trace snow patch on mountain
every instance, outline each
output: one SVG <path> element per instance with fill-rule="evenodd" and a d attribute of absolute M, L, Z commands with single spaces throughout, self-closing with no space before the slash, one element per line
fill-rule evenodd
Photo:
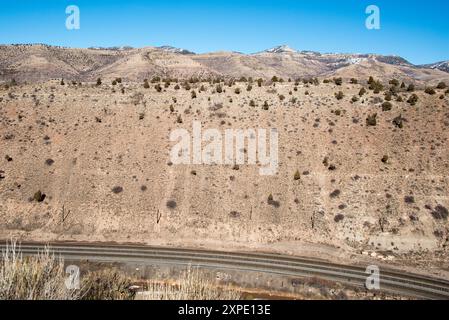
<path fill-rule="evenodd" d="M 289 47 L 288 45 L 280 45 L 282 46 L 277 46 L 266 50 L 262 52 L 266 53 L 297 53 L 298 51 Z"/>
<path fill-rule="evenodd" d="M 191 55 L 195 54 L 195 53 L 186 49 L 178 48 L 171 46 L 164 45 L 164 46 L 157 47 L 157 48 L 166 52 L 169 52 L 178 54 Z"/>
<path fill-rule="evenodd" d="M 449 73 L 449 61 L 442 61 L 432 64 L 428 64 L 420 66 L 420 67 L 433 69 L 442 71 L 447 72 Z"/>

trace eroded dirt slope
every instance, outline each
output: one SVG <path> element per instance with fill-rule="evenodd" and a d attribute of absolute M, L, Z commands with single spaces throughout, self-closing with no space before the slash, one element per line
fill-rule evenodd
<path fill-rule="evenodd" d="M 449 182 L 449 95 L 440 89 L 433 96 L 417 90 L 418 102 L 413 106 L 406 102 L 413 93 L 402 90 L 391 100 L 391 111 L 382 111 L 384 92 L 375 94 L 370 90 L 356 101 L 362 85 L 322 83 L 318 86 L 292 83 L 264 84 L 261 88 L 254 83 L 251 91 L 247 91 L 247 83 L 238 83 L 230 87 L 222 84 L 225 93 L 216 93 L 216 84 L 202 83 L 191 84 L 192 90 L 175 89 L 175 83 L 159 92 L 152 86 L 146 90 L 141 83 L 106 84 L 61 85 L 56 81 L 37 85 L 15 86 L 0 90 L 0 237 L 7 238 L 17 235 L 27 239 L 58 240 L 119 241 L 166 244 L 194 244 L 219 243 L 224 246 L 240 245 L 249 248 L 266 244 L 288 243 L 292 251 L 303 243 L 324 244 L 349 250 L 389 251 L 393 253 L 446 251 L 449 229 L 447 217 Z M 239 166 L 171 165 L 169 155 L 173 143 L 169 140 L 170 131 L 179 127 L 192 131 L 193 120 L 201 121 L 203 128 L 227 129 L 278 128 L 280 170 L 276 176 L 260 176 L 257 166 Z M 369 126 L 365 119 L 377 112 L 376 126 Z M 339 90 L 345 95 L 340 101 L 334 96 Z M 402 116 L 402 129 L 397 121 Z M 193 100 L 191 90 L 198 94 Z M 199 92 L 202 84 L 206 91 Z"/>

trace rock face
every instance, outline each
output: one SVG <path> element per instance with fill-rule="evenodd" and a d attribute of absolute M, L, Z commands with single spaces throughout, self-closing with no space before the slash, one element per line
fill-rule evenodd
<path fill-rule="evenodd" d="M 234 244 L 247 247 L 288 244 L 291 253 L 301 244 L 321 244 L 353 250 L 384 250 L 396 253 L 425 250 L 447 255 L 449 192 L 449 96 L 439 89 L 434 96 L 417 89 L 414 93 L 402 89 L 398 89 L 390 110 L 382 112 L 385 91 L 376 94 L 367 87 L 366 80 L 359 78 L 357 84 L 344 80 L 340 86 L 333 83 L 306 84 L 293 82 L 253 84 L 250 91 L 247 82 L 221 83 L 219 94 L 215 83 L 191 83 L 188 90 L 174 82 L 158 91 L 154 82 L 147 89 L 140 83 L 129 82 L 73 85 L 68 80 L 64 86 L 58 81 L 0 88 L 0 237 L 5 239 L 15 235 L 23 239 L 46 240 L 60 239 L 114 241 L 188 245 L 220 243 L 229 248 Z M 177 165 L 171 162 L 170 152 L 174 144 L 168 137 L 174 129 L 185 129 L 191 133 L 193 121 L 199 121 L 204 129 L 213 128 L 223 134 L 226 129 L 277 128 L 279 133 L 279 170 L 275 176 L 260 176 L 258 165 Z M 78 63 L 65 67 L 86 72 L 95 65 L 96 73 L 117 74 L 123 65 L 138 57 L 143 64 L 145 52 L 151 52 L 151 64 L 179 70 L 184 68 L 163 57 L 179 57 L 153 49 L 124 53 L 96 51 L 84 59 L 71 58 Z M 62 50 L 63 54 L 81 57 L 83 51 Z M 256 63 L 272 53 L 249 56 Z M 407 102 L 413 93 L 418 99 L 413 107 Z M 397 116 L 404 120 L 400 127 L 393 123 Z M 198 70 L 212 70 L 197 61 Z M 367 91 L 358 99 L 351 99 L 359 94 L 363 86 Z M 375 114 L 375 123 L 367 123 L 365 119 Z M 343 99 L 337 100 L 334 93 L 343 91 Z M 240 55 L 228 55 L 236 64 Z M 220 57 L 219 52 L 207 58 Z"/>
<path fill-rule="evenodd" d="M 61 79 L 81 81 L 92 81 L 100 77 L 109 80 L 118 77 L 131 81 L 139 81 L 156 76 L 173 78 L 214 77 L 239 78 L 243 76 L 266 79 L 275 76 L 294 79 L 300 77 L 332 77 L 337 76 L 366 78 L 370 76 L 383 77 L 392 77 L 400 79 L 412 79 L 418 82 L 436 82 L 449 79 L 447 63 L 424 66 L 414 66 L 401 57 L 366 54 L 322 54 L 310 51 L 298 51 L 286 46 L 280 46 L 250 55 L 234 52 L 220 52 L 201 54 L 195 54 L 190 51 L 169 46 L 140 48 L 123 47 L 119 48 L 104 48 L 74 49 L 41 45 L 1 45 L 0 50 L 0 81 L 10 81 L 14 79 L 19 82 L 45 81 L 51 79 Z"/>

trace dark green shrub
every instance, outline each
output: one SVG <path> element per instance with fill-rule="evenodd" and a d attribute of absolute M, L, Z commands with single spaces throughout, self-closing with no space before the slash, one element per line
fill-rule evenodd
<path fill-rule="evenodd" d="M 444 207 L 440 205 L 439 205 L 435 207 L 435 208 L 431 213 L 434 219 L 439 220 L 447 220 L 449 216 L 449 211 Z"/>
<path fill-rule="evenodd" d="M 381 93 L 379 92 L 382 91 L 384 87 L 383 86 L 381 82 L 379 81 L 372 81 L 374 82 L 370 83 L 369 88 L 371 91 L 372 89 L 375 94 Z"/>
<path fill-rule="evenodd" d="M 36 192 L 33 197 L 33 200 L 37 202 L 43 202 L 45 200 L 46 196 L 46 195 L 39 190 L 39 191 Z"/>
<path fill-rule="evenodd" d="M 392 108 L 392 104 L 389 102 L 384 102 L 382 105 L 382 111 L 387 112 L 385 111 L 390 111 Z"/>
<path fill-rule="evenodd" d="M 425 90 L 425 93 L 430 95 L 434 95 L 436 93 L 434 89 L 429 87 L 428 86 Z"/>
<path fill-rule="evenodd" d="M 341 191 L 337 189 L 338 190 L 334 190 L 330 195 L 330 198 L 336 198 L 340 196 L 341 192 Z"/>
<path fill-rule="evenodd" d="M 395 86 L 395 87 L 399 86 L 399 81 L 395 79 L 393 79 L 389 81 L 389 84 Z"/>
<path fill-rule="evenodd" d="M 299 171 L 297 170 L 294 175 L 294 180 L 297 181 L 301 179 L 301 175 Z"/>
<path fill-rule="evenodd" d="M 342 214 L 338 214 L 334 217 L 334 221 L 337 223 L 338 223 L 344 220 L 345 216 Z"/>
<path fill-rule="evenodd" d="M 177 205 L 176 201 L 172 200 L 168 200 L 166 203 L 167 208 L 171 209 L 175 209 L 177 206 Z"/>
<path fill-rule="evenodd" d="M 344 95 L 342 91 L 337 92 L 339 93 L 335 93 L 335 96 L 337 100 L 342 100 L 344 97 Z"/>
<path fill-rule="evenodd" d="M 161 81 L 161 78 L 158 76 L 154 76 L 151 81 L 151 83 L 157 83 Z"/>
<path fill-rule="evenodd" d="M 393 119 L 392 123 L 398 128 L 402 129 L 404 126 L 404 122 L 405 120 L 401 115 Z"/>
<path fill-rule="evenodd" d="M 408 103 L 413 106 L 417 104 L 415 103 L 417 103 L 419 99 L 417 95 L 416 94 L 412 94 L 407 101 L 407 103 Z"/>
<path fill-rule="evenodd" d="M 446 89 L 447 87 L 446 83 L 445 82 L 442 82 L 438 83 L 438 84 L 436 88 L 439 89 Z"/>
<path fill-rule="evenodd" d="M 337 86 L 341 86 L 343 81 L 342 80 L 341 76 L 340 78 L 334 78 L 334 82 Z"/>
<path fill-rule="evenodd" d="M 123 188 L 120 186 L 115 186 L 112 190 L 112 191 L 114 194 L 118 194 L 122 192 L 123 192 Z"/>
<path fill-rule="evenodd" d="M 371 114 L 373 115 L 368 115 L 367 119 L 366 120 L 366 125 L 369 126 L 376 126 L 377 124 L 377 114 Z"/>
<path fill-rule="evenodd" d="M 280 203 L 277 201 L 275 201 L 272 195 L 273 194 L 270 194 L 267 201 L 268 204 L 274 206 L 272 207 L 278 208 L 280 207 Z"/>

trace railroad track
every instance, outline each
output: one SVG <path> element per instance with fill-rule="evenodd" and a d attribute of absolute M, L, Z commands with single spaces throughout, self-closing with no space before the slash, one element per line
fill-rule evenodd
<path fill-rule="evenodd" d="M 317 277 L 326 280 L 339 282 L 351 286 L 364 287 L 367 278 L 366 267 L 340 265 L 323 261 L 284 255 L 263 253 L 223 252 L 217 251 L 126 245 L 86 244 L 70 243 L 48 243 L 53 252 L 67 260 L 74 261 L 86 260 L 96 262 L 137 263 L 151 265 L 167 265 L 182 266 L 191 265 L 197 267 L 212 269 L 257 272 L 301 278 Z M 380 268 L 380 286 L 382 291 L 392 293 L 405 295 L 422 299 L 449 299 L 449 281 L 445 279 L 438 279 Z M 25 255 L 36 255 L 45 248 L 45 244 L 33 243 L 20 243 L 20 250 Z M 0 244 L 0 250 L 4 250 L 7 244 Z"/>

